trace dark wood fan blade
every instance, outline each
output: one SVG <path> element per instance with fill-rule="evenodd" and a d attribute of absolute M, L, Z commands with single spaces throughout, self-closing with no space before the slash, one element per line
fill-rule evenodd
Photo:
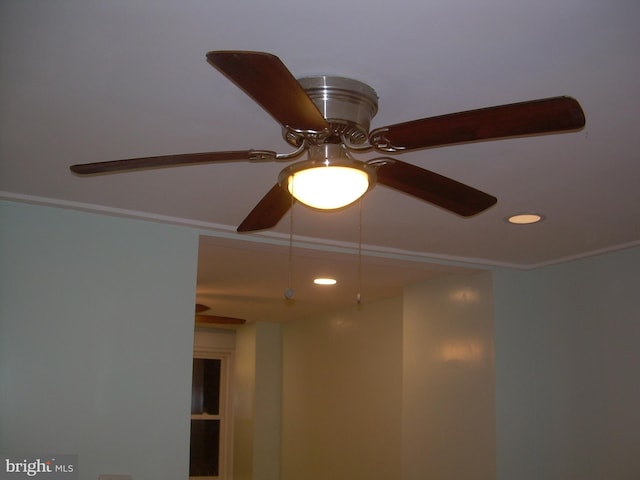
<path fill-rule="evenodd" d="M 252 150 L 244 151 L 230 151 L 212 152 L 157 156 L 132 159 L 119 160 L 72 165 L 69 169 L 76 174 L 85 175 L 117 172 L 138 169 L 209 163 L 217 162 L 240 161 L 252 161 L 255 157 L 256 151 Z M 269 153 L 275 158 L 276 152 L 261 152 L 261 154 Z"/>
<path fill-rule="evenodd" d="M 243 325 L 246 321 L 242 319 L 231 317 L 220 316 L 214 315 L 196 315 L 195 318 L 196 324 L 205 325 Z"/>
<path fill-rule="evenodd" d="M 426 201 L 465 217 L 474 215 L 488 208 L 496 203 L 497 198 L 471 187 L 446 177 L 416 166 L 394 159 L 388 159 L 388 161 L 379 163 L 376 170 L 377 182 L 388 187 L 398 190 Z"/>
<path fill-rule="evenodd" d="M 408 150 L 459 143 L 528 135 L 558 132 L 581 129 L 585 124 L 585 116 L 579 104 L 575 99 L 565 96 L 524 102 L 456 113 L 401 123 L 373 130 L 370 135 L 370 143 L 380 151 L 392 151 L 396 149 Z"/>
<path fill-rule="evenodd" d="M 319 110 L 295 78 L 279 58 L 269 53 L 245 51 L 213 51 L 206 54 L 209 63 L 225 75 L 270 114 L 283 126 L 302 131 L 320 132 L 328 128 L 328 124 Z"/>
<path fill-rule="evenodd" d="M 258 203 L 240 225 L 237 229 L 238 232 L 246 232 L 266 229 L 275 226 L 292 206 L 292 195 L 277 183 Z"/>
<path fill-rule="evenodd" d="M 195 306 L 195 313 L 197 314 L 206 311 L 210 310 L 210 307 L 207 306 L 203 304 L 196 303 Z"/>

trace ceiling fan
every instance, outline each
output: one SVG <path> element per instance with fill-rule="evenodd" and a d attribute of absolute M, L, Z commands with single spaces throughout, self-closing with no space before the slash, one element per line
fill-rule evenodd
<path fill-rule="evenodd" d="M 490 207 L 497 201 L 495 197 L 436 173 L 388 156 L 366 161 L 357 160 L 350 154 L 373 150 L 390 154 L 467 142 L 577 130 L 585 126 L 585 116 L 578 102 L 570 97 L 562 96 L 467 111 L 410 121 L 369 130 L 371 120 L 377 112 L 377 93 L 369 86 L 356 80 L 333 76 L 319 76 L 296 79 L 278 57 L 269 53 L 248 51 L 212 51 L 206 54 L 208 62 L 226 76 L 270 114 L 282 127 L 283 137 L 295 150 L 282 154 L 267 150 L 238 150 L 158 156 L 72 165 L 70 171 L 82 175 L 101 174 L 135 169 L 234 161 L 261 162 L 265 161 L 290 162 L 307 152 L 308 160 L 295 162 L 281 172 L 277 182 L 259 202 L 238 227 L 239 233 L 274 227 L 291 207 L 295 199 L 312 206 L 333 209 L 350 204 L 377 183 L 421 199 L 462 216 L 472 216 Z M 329 172 L 329 168 L 353 174 L 346 183 L 350 187 L 360 185 L 360 190 L 340 203 L 325 205 L 314 205 L 312 200 L 306 200 L 299 191 L 304 182 L 303 174 Z M 328 187 L 336 194 L 336 180 L 330 178 Z M 318 185 L 319 179 L 310 180 L 312 187 Z"/>
<path fill-rule="evenodd" d="M 197 303 L 195 306 L 195 322 L 197 326 L 210 326 L 214 325 L 221 326 L 236 326 L 245 324 L 245 320 L 240 318 L 221 316 L 218 315 L 202 314 L 211 308 L 203 304 Z"/>

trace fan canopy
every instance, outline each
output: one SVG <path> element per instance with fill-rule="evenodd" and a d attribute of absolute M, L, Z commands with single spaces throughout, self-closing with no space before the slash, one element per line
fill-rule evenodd
<path fill-rule="evenodd" d="M 314 139 L 316 143 L 322 143 L 327 137 L 336 137 L 351 145 L 361 145 L 367 143 L 371 121 L 378 111 L 378 96 L 373 88 L 362 82 L 350 78 L 326 75 L 299 78 L 298 82 L 328 123 L 328 128 L 322 132 L 304 135 L 294 129 L 285 127 L 283 131 L 283 136 L 288 143 L 298 148 L 305 140 Z"/>

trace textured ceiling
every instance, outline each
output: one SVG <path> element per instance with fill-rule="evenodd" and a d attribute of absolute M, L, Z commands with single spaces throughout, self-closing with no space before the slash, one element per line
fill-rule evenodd
<path fill-rule="evenodd" d="M 294 210 L 294 233 L 315 245 L 357 245 L 361 217 L 364 249 L 388 253 L 387 258 L 451 260 L 529 268 L 640 243 L 640 164 L 635 144 L 640 107 L 639 2 L 578 0 L 529 2 L 516 0 L 377 1 L 258 1 L 134 0 L 126 2 L 3 0 L 0 4 L 0 188 L 5 198 L 129 214 L 146 218 L 167 218 L 201 228 L 213 238 L 234 238 L 233 230 L 274 183 L 283 164 L 233 163 L 153 170 L 82 178 L 69 173 L 70 164 L 165 154 L 254 148 L 290 152 L 275 121 L 204 60 L 208 50 L 260 50 L 277 54 L 296 77 L 328 73 L 358 79 L 374 87 L 381 100 L 372 127 L 464 110 L 561 95 L 575 96 L 586 113 L 586 129 L 574 133 L 465 144 L 404 154 L 400 158 L 497 196 L 497 206 L 466 220 L 380 185 L 367 194 L 361 208 L 325 214 L 296 206 Z M 219 272 L 230 278 L 236 270 L 250 276 L 259 255 L 277 255 L 255 239 L 284 240 L 277 254 L 287 256 L 288 218 L 271 231 L 242 236 L 242 246 L 251 252 Z M 513 227 L 503 221 L 508 214 L 532 211 L 541 212 L 547 219 L 538 225 Z M 249 304 L 262 295 L 258 283 L 247 285 L 241 303 Z M 229 245 L 224 239 L 218 256 L 205 253 L 210 262 L 219 263 Z M 278 285 L 279 302 L 284 281 L 272 276 L 261 281 Z M 264 269 L 282 277 L 283 261 Z M 432 272 L 423 262 L 419 269 L 427 279 Z M 413 272 L 404 281 L 417 281 Z"/>

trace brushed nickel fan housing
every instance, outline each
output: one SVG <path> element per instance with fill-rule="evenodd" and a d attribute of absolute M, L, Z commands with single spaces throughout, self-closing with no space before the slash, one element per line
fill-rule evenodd
<path fill-rule="evenodd" d="M 336 76 L 321 75 L 301 78 L 297 80 L 329 124 L 329 136 L 340 137 L 350 144 L 355 145 L 364 144 L 367 140 L 371 121 L 378 111 L 378 95 L 372 87 L 360 81 L 348 78 Z M 290 144 L 296 147 L 300 146 L 304 140 L 309 138 L 308 134 L 303 134 L 286 128 L 282 130 L 284 139 Z"/>

